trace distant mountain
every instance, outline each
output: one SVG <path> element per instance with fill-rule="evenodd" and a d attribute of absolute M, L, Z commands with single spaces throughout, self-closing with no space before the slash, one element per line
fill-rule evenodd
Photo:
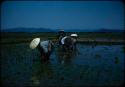
<path fill-rule="evenodd" d="M 95 32 L 93 30 L 87 29 L 64 29 L 65 32 Z M 57 33 L 60 29 L 56 29 Z"/>
<path fill-rule="evenodd" d="M 70 29 L 64 30 L 67 32 L 124 32 L 124 30 L 119 30 L 121 29 L 117 30 L 119 29 L 107 29 L 101 28 L 103 29 L 92 29 L 94 30 L 88 29 Z"/>
<path fill-rule="evenodd" d="M 54 30 L 46 28 L 8 28 L 10 29 L 4 29 L 0 31 L 2 32 L 56 32 Z"/>
<path fill-rule="evenodd" d="M 23 28 L 19 27 L 21 28 L 14 28 L 4 29 L 0 31 L 3 32 L 57 32 L 61 29 L 56 29 L 42 28 L 25 28 L 21 27 Z M 107 29 L 101 28 L 103 29 L 92 29 L 94 30 L 88 29 L 65 29 L 67 30 L 64 29 L 65 32 L 124 32 L 124 30 L 119 30 L 121 29 L 117 30 L 119 29 L 115 30 L 117 29 Z"/>
<path fill-rule="evenodd" d="M 124 32 L 124 30 L 118 29 L 107 29 L 101 28 L 103 29 L 99 29 L 94 32 Z"/>

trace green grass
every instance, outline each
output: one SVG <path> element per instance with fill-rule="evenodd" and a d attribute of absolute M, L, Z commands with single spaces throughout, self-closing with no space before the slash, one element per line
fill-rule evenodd
<path fill-rule="evenodd" d="M 50 39 L 56 41 L 57 39 L 57 33 L 48 32 L 40 33 L 20 33 L 22 32 L 14 33 L 3 33 L 2 31 L 1 36 L 1 43 L 21 43 L 25 42 L 23 43 L 28 42 L 29 42 L 34 38 L 39 37 L 42 39 L 40 40 L 45 40 L 49 38 Z M 79 32 L 77 33 L 78 35 L 78 40 L 83 40 L 83 39 L 87 40 L 91 40 L 94 39 L 92 40 L 99 39 L 107 39 L 120 40 L 118 39 L 123 40 L 123 35 L 124 37 L 123 33 L 102 33 L 88 32 Z M 71 33 L 72 32 L 67 32 L 67 35 L 70 35 Z"/>

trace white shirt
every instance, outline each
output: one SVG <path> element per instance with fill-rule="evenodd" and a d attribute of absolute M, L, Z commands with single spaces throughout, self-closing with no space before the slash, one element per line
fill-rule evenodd
<path fill-rule="evenodd" d="M 48 51 L 48 49 L 49 41 L 42 41 L 41 40 L 40 45 L 43 49 L 46 54 Z"/>
<path fill-rule="evenodd" d="M 64 40 L 68 37 L 66 36 L 61 39 L 61 43 L 64 44 Z"/>

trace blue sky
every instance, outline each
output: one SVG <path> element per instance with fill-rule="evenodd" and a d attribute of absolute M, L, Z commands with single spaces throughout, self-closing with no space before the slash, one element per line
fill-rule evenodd
<path fill-rule="evenodd" d="M 118 1 L 4 1 L 1 6 L 1 29 L 11 28 L 20 27 L 33 27 L 37 28 L 42 27 L 46 28 L 59 29 L 61 28 L 66 29 L 88 29 L 92 30 L 101 28 L 118 29 L 124 29 L 124 5 L 122 2 Z"/>

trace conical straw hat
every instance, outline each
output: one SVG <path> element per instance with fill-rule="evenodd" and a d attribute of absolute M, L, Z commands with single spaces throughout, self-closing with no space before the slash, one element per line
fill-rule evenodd
<path fill-rule="evenodd" d="M 30 46 L 30 48 L 33 49 L 35 49 L 38 45 L 40 42 L 40 38 L 35 38 L 31 41 Z"/>

